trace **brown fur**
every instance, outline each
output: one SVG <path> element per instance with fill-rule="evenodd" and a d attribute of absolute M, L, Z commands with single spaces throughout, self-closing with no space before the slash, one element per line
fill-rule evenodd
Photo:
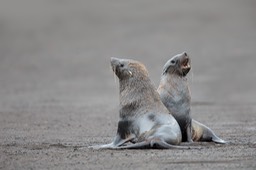
<path fill-rule="evenodd" d="M 120 119 L 118 124 L 118 128 L 116 136 L 112 143 L 103 145 L 91 147 L 96 149 L 103 148 L 114 149 L 159 148 L 165 149 L 172 148 L 185 148 L 180 146 L 174 146 L 180 144 L 181 140 L 181 132 L 177 122 L 162 103 L 159 95 L 148 77 L 148 73 L 144 65 L 134 60 L 111 58 L 111 64 L 114 71 L 119 79 L 120 89 L 120 108 L 119 113 Z M 126 142 L 131 142 L 132 144 L 124 146 Z"/>

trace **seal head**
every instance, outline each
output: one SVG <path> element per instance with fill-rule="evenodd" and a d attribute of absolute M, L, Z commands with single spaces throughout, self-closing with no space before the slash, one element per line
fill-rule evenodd
<path fill-rule="evenodd" d="M 148 77 L 148 72 L 144 65 L 137 61 L 128 59 L 120 59 L 112 57 L 111 60 L 111 65 L 114 72 L 117 76 L 120 79 L 118 80 L 123 80 L 131 78 L 131 77 L 142 78 L 144 79 Z"/>
<path fill-rule="evenodd" d="M 183 77 L 187 75 L 191 68 L 191 61 L 189 57 L 186 52 L 184 52 L 182 53 L 177 55 L 172 58 L 166 62 L 166 63 L 163 68 L 163 74 L 168 74 L 166 73 L 172 74 L 176 74 Z"/>

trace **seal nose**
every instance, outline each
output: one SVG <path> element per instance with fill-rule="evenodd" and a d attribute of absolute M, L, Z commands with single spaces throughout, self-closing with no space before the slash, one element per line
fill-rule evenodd
<path fill-rule="evenodd" d="M 117 68 L 120 64 L 120 59 L 119 58 L 111 57 L 111 62 L 110 60 L 111 66 L 114 71 L 115 72 Z"/>
<path fill-rule="evenodd" d="M 187 53 L 185 52 L 184 51 L 184 55 L 187 56 Z"/>
<path fill-rule="evenodd" d="M 113 65 L 117 65 L 118 62 L 119 64 L 119 59 L 114 57 L 111 57 L 111 61 L 110 59 L 112 67 Z"/>
<path fill-rule="evenodd" d="M 113 61 L 120 60 L 118 58 L 112 57 L 111 58 L 111 62 Z"/>

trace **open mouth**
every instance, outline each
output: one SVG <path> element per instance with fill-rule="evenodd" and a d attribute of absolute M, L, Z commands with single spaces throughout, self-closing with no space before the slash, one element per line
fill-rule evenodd
<path fill-rule="evenodd" d="M 182 69 L 187 70 L 185 69 L 190 69 L 190 67 L 191 67 L 189 62 L 189 58 L 187 58 L 183 60 L 181 64 Z"/>

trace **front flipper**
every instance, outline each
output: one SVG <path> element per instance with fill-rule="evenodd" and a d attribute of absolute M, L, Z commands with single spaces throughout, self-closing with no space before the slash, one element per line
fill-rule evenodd
<path fill-rule="evenodd" d="M 192 126 L 190 122 L 190 125 L 189 124 L 186 130 L 187 136 L 187 142 L 192 143 L 193 143 L 192 136 L 192 129 L 191 125 Z"/>
<path fill-rule="evenodd" d="M 90 146 L 87 148 L 96 149 L 94 150 L 103 149 L 109 149 L 115 147 L 114 143 L 112 141 L 112 143 L 100 145 Z"/>

